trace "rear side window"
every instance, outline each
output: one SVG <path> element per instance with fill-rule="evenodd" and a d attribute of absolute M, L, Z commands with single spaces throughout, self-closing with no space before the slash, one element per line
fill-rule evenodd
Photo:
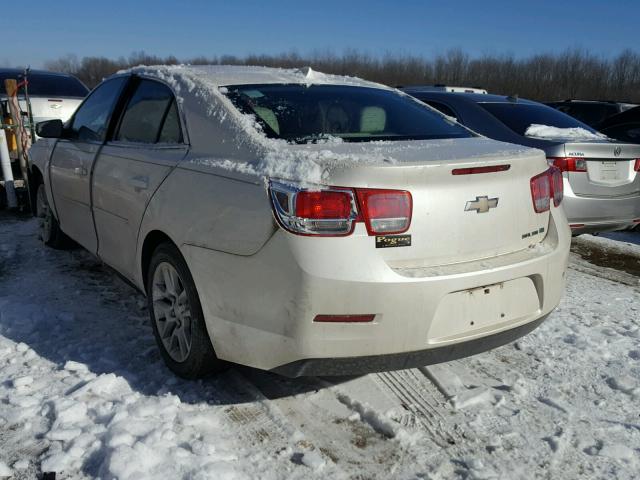
<path fill-rule="evenodd" d="M 111 116 L 113 110 L 116 102 L 119 97 L 122 87 L 126 81 L 126 77 L 119 77 L 105 82 L 98 86 L 82 104 L 76 112 L 73 118 L 70 129 L 70 138 L 82 141 L 104 141 Z"/>
<path fill-rule="evenodd" d="M 453 118 L 457 118 L 457 116 L 453 110 L 447 105 L 440 102 L 434 101 L 429 100 L 429 101 L 425 100 L 421 100 L 437 110 L 446 115 Z"/>
<path fill-rule="evenodd" d="M 76 78 L 71 76 L 48 74 L 29 73 L 27 77 L 28 79 L 28 91 L 30 96 L 44 96 L 52 98 L 65 97 L 73 97 L 84 98 L 90 91 Z M 15 79 L 21 82 L 24 78 L 24 74 L 0 73 L 0 85 L 4 93 L 4 79 Z"/>
<path fill-rule="evenodd" d="M 129 101 L 122 117 L 115 140 L 140 143 L 180 143 L 182 139 L 180 130 L 178 113 L 174 96 L 168 87 L 158 82 L 142 79 L 139 83 Z"/>
<path fill-rule="evenodd" d="M 536 124 L 560 128 L 582 128 L 593 133 L 597 133 L 592 128 L 576 119 L 551 107 L 545 105 L 531 104 L 526 104 L 514 102 L 506 103 L 479 103 L 479 105 L 490 113 L 509 128 L 518 134 L 524 136 L 525 132 L 531 125 Z"/>

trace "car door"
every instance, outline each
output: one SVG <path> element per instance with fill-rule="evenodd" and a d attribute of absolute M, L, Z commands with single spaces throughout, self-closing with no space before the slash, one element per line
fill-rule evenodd
<path fill-rule="evenodd" d="M 127 77 L 117 77 L 105 82 L 96 88 L 77 110 L 64 133 L 64 137 L 57 142 L 50 161 L 50 175 L 52 195 L 61 228 L 65 233 L 94 254 L 97 248 L 97 239 L 91 209 L 91 175 L 95 159 L 106 138 L 113 112 L 123 88 L 127 81 Z"/>
<path fill-rule="evenodd" d="M 138 230 L 146 207 L 154 192 L 174 167 L 187 153 L 188 146 L 183 140 L 183 127 L 175 97 L 168 86 L 156 80 L 134 77 L 132 86 L 128 89 L 130 93 L 113 136 L 102 149 L 95 166 L 93 178 L 93 209 L 98 239 L 98 256 L 129 279 L 133 277 Z"/>

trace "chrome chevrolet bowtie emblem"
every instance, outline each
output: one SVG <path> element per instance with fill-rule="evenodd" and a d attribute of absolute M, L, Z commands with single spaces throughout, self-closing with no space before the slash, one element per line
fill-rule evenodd
<path fill-rule="evenodd" d="M 481 196 L 472 201 L 466 201 L 465 211 L 476 211 L 476 213 L 484 213 L 488 212 L 490 208 L 495 208 L 498 204 L 498 198 L 489 198 L 486 196 Z"/>

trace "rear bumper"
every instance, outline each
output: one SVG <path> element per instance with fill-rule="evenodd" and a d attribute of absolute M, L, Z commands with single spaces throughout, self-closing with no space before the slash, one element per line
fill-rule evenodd
<path fill-rule="evenodd" d="M 346 244 L 344 238 L 324 239 L 294 236 L 279 230 L 256 255 L 241 257 L 187 245 L 181 247 L 197 286 L 210 335 L 218 357 L 233 362 L 294 376 L 383 370 L 436 362 L 473 354 L 510 341 L 528 332 L 559 303 L 564 290 L 570 235 L 562 209 L 553 209 L 546 239 L 535 248 L 498 257 L 444 267 L 407 269 L 394 268 L 384 261 L 376 251 L 373 237 L 349 238 L 355 244 Z M 355 324 L 314 322 L 315 315 L 375 314 L 374 322 Z"/>
<path fill-rule="evenodd" d="M 289 377 L 358 375 L 368 373 L 412 368 L 450 361 L 478 354 L 509 343 L 529 333 L 541 325 L 548 315 L 544 315 L 543 317 L 512 329 L 465 342 L 410 352 L 372 356 L 333 358 L 317 358 L 300 360 L 274 368 L 273 372 Z"/>
<path fill-rule="evenodd" d="M 564 193 L 563 206 L 573 234 L 593 233 L 620 230 L 633 226 L 635 220 L 640 218 L 640 195 L 634 195 L 622 197 L 591 197 L 577 196 L 572 190 L 566 178 L 564 184 Z"/>

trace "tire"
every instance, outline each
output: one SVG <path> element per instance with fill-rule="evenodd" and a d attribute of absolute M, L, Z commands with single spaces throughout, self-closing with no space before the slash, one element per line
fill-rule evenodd
<path fill-rule="evenodd" d="M 206 326 L 198 294 L 192 277 L 184 259 L 177 248 L 169 242 L 164 242 L 157 247 L 152 256 L 147 273 L 147 298 L 150 317 L 154 335 L 164 362 L 173 373 L 185 379 L 198 379 L 224 369 L 227 364 L 216 357 Z"/>
<path fill-rule="evenodd" d="M 45 245 L 57 249 L 65 249 L 70 247 L 72 243 L 69 237 L 65 235 L 60 228 L 58 221 L 53 214 L 48 202 L 46 195 L 45 187 L 42 183 L 38 185 L 36 196 L 36 215 L 39 219 L 39 223 L 40 237 Z"/>

